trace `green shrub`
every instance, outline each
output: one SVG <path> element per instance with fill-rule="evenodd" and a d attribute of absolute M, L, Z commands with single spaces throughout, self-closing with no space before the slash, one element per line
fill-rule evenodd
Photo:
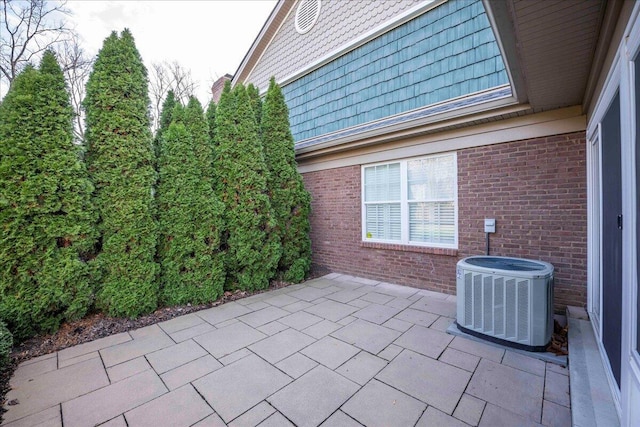
<path fill-rule="evenodd" d="M 208 132 L 202 109 L 191 102 L 181 116 L 189 123 L 172 123 L 162 136 L 162 147 L 159 163 L 160 176 L 157 193 L 160 232 L 158 254 L 161 267 L 161 289 L 162 301 L 169 305 L 192 303 L 197 304 L 214 301 L 221 296 L 225 279 L 223 256 L 220 250 L 220 238 L 223 206 L 218 200 L 211 186 L 211 178 L 204 175 L 210 172 L 210 161 L 208 169 L 202 163 L 211 153 L 203 154 L 202 146 L 209 146 Z"/>
<path fill-rule="evenodd" d="M 97 305 L 111 315 L 133 317 L 152 311 L 157 307 L 158 295 L 157 276 L 159 269 L 154 260 L 157 238 L 153 189 L 156 179 L 155 158 L 150 128 L 147 73 L 130 31 L 124 30 L 119 38 L 115 31 L 106 39 L 98 55 L 87 83 L 84 104 L 86 119 L 87 160 L 89 173 L 95 187 L 94 200 L 100 217 L 101 250 L 96 259 L 102 285 L 97 296 Z"/>
<path fill-rule="evenodd" d="M 167 130 L 172 122 L 173 111 L 177 103 L 174 92 L 171 89 L 167 94 L 167 95 L 163 102 L 161 111 L 160 115 L 159 126 L 154 137 L 154 152 L 157 158 L 160 154 L 160 144 L 162 133 Z"/>
<path fill-rule="evenodd" d="M 284 280 L 297 283 L 304 279 L 311 266 L 311 249 L 309 216 L 310 212 L 310 194 L 305 190 L 302 178 L 297 169 L 294 150 L 294 143 L 289 124 L 288 111 L 281 89 L 272 77 L 262 110 L 262 137 L 266 164 L 269 170 L 267 181 L 271 202 L 277 225 L 273 232 L 277 235 L 282 247 L 282 255 L 279 261 L 278 270 Z"/>
<path fill-rule="evenodd" d="M 184 110 L 183 121 L 192 139 L 192 149 L 197 164 L 194 166 L 199 169 L 199 174 L 212 185 L 213 175 L 212 167 L 213 157 L 213 145 L 209 137 L 209 126 L 207 120 L 204 115 L 204 111 L 198 99 L 192 96 Z"/>
<path fill-rule="evenodd" d="M 91 258 L 96 240 L 95 226 L 96 216 L 90 198 L 93 188 L 73 140 L 73 116 L 62 72 L 53 53 L 45 52 L 39 70 L 29 66 L 16 78 L 0 106 L 0 225 L 2 232 L 0 243 L 0 317 L 6 320 L 16 340 L 22 340 L 38 333 L 54 332 L 61 322 L 83 316 L 93 301 L 93 291 L 89 268 L 86 261 Z"/>
<path fill-rule="evenodd" d="M 281 249 L 278 241 L 271 231 L 275 225 L 266 185 L 266 177 L 267 171 L 254 113 L 251 107 L 249 98 L 243 85 L 238 85 L 231 91 L 227 82 L 216 111 L 215 154 L 214 169 L 217 194 L 225 206 L 223 244 L 225 251 L 225 268 L 227 272 L 227 288 L 248 290 L 265 289 L 274 276 Z"/>
<path fill-rule="evenodd" d="M 2 369 L 9 360 L 9 355 L 11 351 L 13 343 L 13 338 L 5 323 L 0 319 L 0 369 Z"/>
<path fill-rule="evenodd" d="M 209 128 L 209 136 L 212 147 L 214 147 L 215 141 L 215 124 L 216 108 L 216 104 L 212 99 L 207 107 L 206 116 Z M 215 152 L 215 147 L 214 150 Z"/>
<path fill-rule="evenodd" d="M 246 89 L 247 93 L 249 97 L 252 110 L 253 110 L 257 125 L 258 125 L 258 131 L 260 131 L 260 127 L 262 114 L 262 107 L 263 107 L 258 88 L 252 84 L 249 84 Z"/>

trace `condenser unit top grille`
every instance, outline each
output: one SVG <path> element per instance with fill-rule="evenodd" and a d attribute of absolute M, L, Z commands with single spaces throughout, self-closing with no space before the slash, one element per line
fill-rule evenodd
<path fill-rule="evenodd" d="M 473 256 L 464 259 L 459 263 L 459 267 L 466 269 L 472 269 L 480 272 L 492 274 L 496 273 L 523 278 L 536 278 L 545 277 L 553 273 L 553 266 L 547 262 L 541 261 L 518 258 L 491 256 Z"/>
<path fill-rule="evenodd" d="M 539 271 L 544 270 L 546 266 L 538 262 L 523 259 L 499 257 L 486 257 L 471 257 L 466 260 L 467 263 L 474 265 L 488 268 L 512 271 Z"/>

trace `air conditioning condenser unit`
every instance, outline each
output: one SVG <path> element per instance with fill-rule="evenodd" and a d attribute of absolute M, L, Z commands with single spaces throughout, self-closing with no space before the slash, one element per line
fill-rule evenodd
<path fill-rule="evenodd" d="M 460 260 L 457 265 L 457 327 L 463 332 L 514 347 L 531 351 L 545 351 L 550 342 L 553 331 L 553 277 L 554 267 L 547 262 L 517 258 L 490 256 L 474 256 Z"/>

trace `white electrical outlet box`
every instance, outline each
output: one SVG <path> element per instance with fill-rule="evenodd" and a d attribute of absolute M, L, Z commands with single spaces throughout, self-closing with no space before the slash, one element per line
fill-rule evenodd
<path fill-rule="evenodd" d="M 494 219 L 485 219 L 484 222 L 484 229 L 485 233 L 495 233 L 496 224 L 496 220 Z"/>

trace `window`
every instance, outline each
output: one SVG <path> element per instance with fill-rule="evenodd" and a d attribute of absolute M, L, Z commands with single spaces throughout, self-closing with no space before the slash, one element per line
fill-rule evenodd
<path fill-rule="evenodd" d="M 449 248 L 457 248 L 457 166 L 455 152 L 414 159 L 403 160 L 382 164 L 362 166 L 362 201 L 363 240 L 367 241 Z"/>

